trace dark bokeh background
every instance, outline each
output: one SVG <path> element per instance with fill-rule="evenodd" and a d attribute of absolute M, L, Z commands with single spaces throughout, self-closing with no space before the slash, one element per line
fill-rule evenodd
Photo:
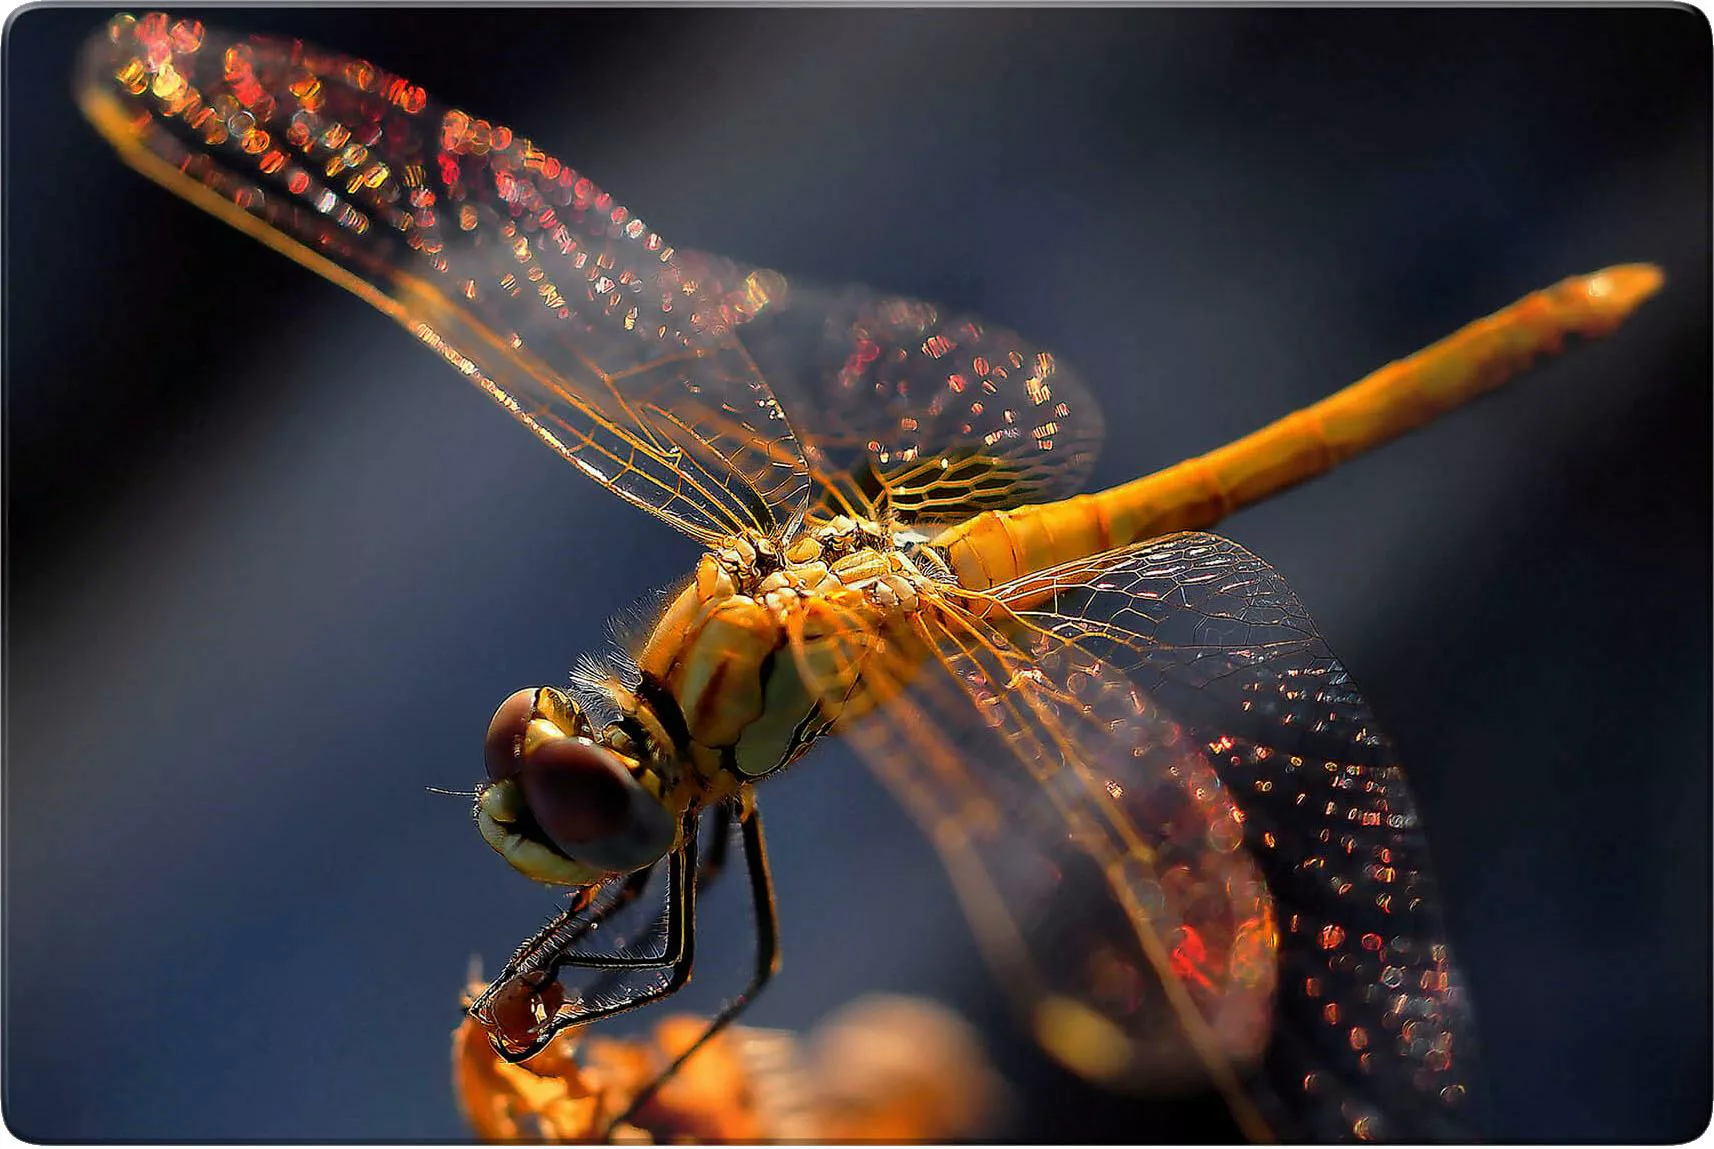
<path fill-rule="evenodd" d="M 1103 485 L 1220 444 L 1561 275 L 1640 258 L 1664 264 L 1670 288 L 1629 326 L 1509 391 L 1226 526 L 1287 574 L 1364 687 L 1410 763 L 1486 1048 L 1491 1136 L 1526 1140 L 1684 1140 L 1710 1111 L 1710 696 L 1709 25 L 1690 11 L 397 11 L 256 9 L 205 20 L 306 36 L 374 59 L 567 157 L 679 244 L 968 306 L 1046 342 L 1086 374 L 1110 413 Z M 25 12 L 7 29 L 5 131 L 9 678 L 5 823 L 5 1107 L 14 1133 L 48 1139 L 457 1139 L 446 1044 L 469 955 L 493 969 L 552 902 L 497 861 L 472 831 L 463 802 L 424 792 L 471 782 L 490 709 L 517 685 L 555 681 L 639 590 L 689 569 L 691 545 L 571 473 L 377 313 L 130 173 L 77 117 L 67 90 L 73 48 L 101 11 Z M 831 748 L 765 792 L 785 926 L 786 970 L 752 1017 L 801 1028 L 866 988 L 930 991 L 982 1021 L 1020 1092 L 1024 1134 L 1133 1140 L 1230 1135 L 1212 1111 L 1103 1100 L 1046 1065 L 1005 1023 L 928 847 L 843 749 Z"/>

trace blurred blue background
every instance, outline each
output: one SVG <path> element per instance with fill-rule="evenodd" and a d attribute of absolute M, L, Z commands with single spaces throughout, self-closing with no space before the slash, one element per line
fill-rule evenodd
<path fill-rule="evenodd" d="M 1684 1141 L 1710 1112 L 1710 697 L 1709 26 L 1689 10 L 1559 11 L 396 11 L 265 9 L 197 13 L 211 24 L 295 34 L 377 60 L 460 106 L 514 127 L 591 175 L 678 244 L 973 308 L 1056 349 L 1102 396 L 1111 431 L 1095 482 L 1115 482 L 1220 444 L 1562 275 L 1641 258 L 1664 264 L 1669 288 L 1625 329 L 1469 411 L 1228 523 L 1225 530 L 1284 571 L 1358 679 L 1410 766 L 1485 1046 L 1489 1135 L 1505 1141 Z M 7 750 L 5 780 L 5 1111 L 14 1134 L 46 1140 L 460 1139 L 447 1047 L 469 956 L 494 969 L 553 902 L 490 855 L 459 800 L 425 792 L 472 783 L 489 713 L 516 686 L 558 681 L 612 613 L 690 568 L 692 545 L 573 474 L 378 313 L 133 175 L 80 120 L 68 95 L 72 53 L 102 12 L 32 9 L 6 30 Z M 785 969 L 751 1018 L 800 1029 L 867 988 L 935 993 L 980 1021 L 1021 1094 L 1020 1134 L 1057 1139 L 1168 1140 L 1230 1137 L 1217 1107 L 1104 1099 L 1051 1067 L 1007 1023 L 928 846 L 842 748 L 829 748 L 764 791 L 784 921 Z"/>

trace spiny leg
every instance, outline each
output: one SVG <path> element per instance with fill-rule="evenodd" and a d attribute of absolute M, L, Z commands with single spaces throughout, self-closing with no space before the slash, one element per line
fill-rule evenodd
<path fill-rule="evenodd" d="M 703 894 L 724 870 L 730 851 L 731 828 L 734 821 L 734 812 L 730 805 L 723 803 L 707 811 L 713 825 L 708 834 L 710 842 L 708 849 L 702 856 L 698 872 L 697 883 L 698 892 Z"/>
<path fill-rule="evenodd" d="M 779 968 L 780 958 L 778 925 L 773 886 L 759 813 L 752 795 L 740 820 L 745 865 L 749 880 L 755 926 L 756 960 L 750 980 L 742 991 L 717 1013 L 694 1043 L 675 1058 L 667 1068 L 636 1094 L 627 1108 L 611 1121 L 603 1133 L 603 1140 L 608 1139 L 616 1127 L 628 1120 L 712 1037 L 736 1018 L 754 999 Z"/>
<path fill-rule="evenodd" d="M 696 865 L 695 891 L 702 892 L 723 872 L 729 851 L 730 828 L 733 820 L 732 812 L 723 805 L 710 812 L 713 839 L 709 849 Z M 609 969 L 637 969 L 658 968 L 673 964 L 670 955 L 672 948 L 670 941 L 659 955 L 624 954 L 587 954 L 567 953 L 558 964 L 582 968 Z M 630 876 L 619 896 L 595 915 L 568 940 L 575 942 L 636 899 L 647 886 L 653 867 Z M 668 896 L 669 930 L 673 895 L 669 884 Z"/>
<path fill-rule="evenodd" d="M 559 934 L 561 947 L 577 943 L 589 933 L 598 929 L 612 917 L 636 901 L 647 888 L 657 869 L 657 863 L 625 876 L 618 893 L 605 904 L 593 905 L 594 898 L 601 890 L 600 886 L 593 887 L 578 896 L 570 906 L 518 949 L 515 959 L 522 958 L 527 951 L 539 948 L 550 935 Z"/>
<path fill-rule="evenodd" d="M 683 847 L 668 857 L 664 944 L 658 954 L 579 954 L 566 952 L 571 944 L 588 930 L 582 922 L 556 934 L 557 921 L 521 949 L 504 972 L 471 1007 L 472 1014 L 490 1031 L 491 1044 L 498 1055 L 509 1062 L 521 1062 L 540 1052 L 559 1031 L 573 1025 L 583 1025 L 622 1013 L 675 993 L 688 981 L 694 957 L 694 906 L 697 881 L 690 876 L 697 863 L 695 820 L 688 824 Z M 623 991 L 617 998 L 596 1004 L 564 1003 L 561 988 L 556 1001 L 543 987 L 558 985 L 555 974 L 564 966 L 606 970 L 613 974 L 664 968 L 671 972 L 661 984 Z M 545 1024 L 531 1025 L 520 1035 L 516 1049 L 505 1041 L 508 1027 L 501 1021 L 500 1010 L 513 1012 L 521 1008 L 512 998 L 519 998 L 529 1006 L 544 1005 L 553 1013 Z M 619 897 L 624 901 L 647 881 L 628 880 Z"/>
<path fill-rule="evenodd" d="M 601 903 L 601 887 L 591 887 L 518 949 L 504 971 L 470 1009 L 492 1032 L 496 1027 L 487 1023 L 509 1012 L 518 1028 L 527 1028 L 522 1015 L 534 1016 L 534 1010 L 543 1009 L 552 1017 L 557 1015 L 559 994 L 545 989 L 561 966 L 607 968 L 612 974 L 631 968 L 659 968 L 661 954 L 638 960 L 635 955 L 616 955 L 612 961 L 586 961 L 569 950 L 618 913 L 635 902 L 648 887 L 657 867 L 652 865 L 623 878 L 617 893 Z M 696 881 L 697 890 L 703 891 L 723 872 L 730 846 L 733 811 L 723 804 L 708 812 L 713 825 L 711 849 L 701 858 Z M 540 1050 L 563 1025 L 554 1024 L 550 1032 L 514 1051 L 497 1039 L 491 1042 L 500 1055 L 521 1060 Z"/>

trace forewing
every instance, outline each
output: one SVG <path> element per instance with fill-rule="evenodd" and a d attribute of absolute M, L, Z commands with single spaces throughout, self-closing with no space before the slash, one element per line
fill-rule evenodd
<path fill-rule="evenodd" d="M 1175 1087 L 1206 1078 L 1222 1090 L 1247 1133 L 1266 1133 L 1238 1078 L 1264 1047 L 1274 983 L 1275 923 L 1266 887 L 1242 848 L 1242 821 L 1199 748 L 1146 694 L 1078 646 L 1047 634 L 1019 632 L 1016 640 L 948 601 L 877 627 L 862 609 L 817 599 L 809 604 L 793 635 L 798 664 L 829 717 L 928 833 L 949 869 L 984 950 L 1048 1049 L 1087 1075 L 1130 1090 Z"/>
<path fill-rule="evenodd" d="M 1277 1092 L 1309 1138 L 1468 1139 L 1463 1108 L 1476 1054 L 1468 1000 L 1448 950 L 1424 836 L 1394 748 L 1289 587 L 1266 563 L 1225 538 L 1192 532 L 1163 538 L 1028 576 L 995 592 L 1031 620 L 1108 662 L 1175 716 L 1213 764 L 1244 815 L 1246 845 L 1273 893 L 1281 927 L 1278 1014 L 1267 1064 Z"/>
<path fill-rule="evenodd" d="M 746 334 L 746 342 L 792 414 L 820 482 L 818 514 L 889 511 L 903 524 L 953 524 L 982 511 L 1054 499 L 1078 490 L 1095 462 L 1104 429 L 1099 406 L 1075 372 L 1050 352 L 1010 330 L 918 300 L 880 294 L 858 287 L 824 289 L 794 277 L 788 307 L 763 315 Z"/>
<path fill-rule="evenodd" d="M 608 487 L 702 540 L 712 540 L 741 528 L 772 529 L 800 514 L 809 490 L 808 467 L 784 412 L 739 338 L 739 329 L 768 309 L 784 286 L 777 276 L 742 271 L 719 257 L 677 255 L 659 235 L 584 177 L 511 130 L 438 103 L 410 82 L 363 62 L 287 38 L 229 36 L 155 13 L 117 17 L 87 45 L 77 83 L 84 112 L 132 165 L 173 191 L 352 291 L 401 323 L 504 406 L 548 446 Z"/>

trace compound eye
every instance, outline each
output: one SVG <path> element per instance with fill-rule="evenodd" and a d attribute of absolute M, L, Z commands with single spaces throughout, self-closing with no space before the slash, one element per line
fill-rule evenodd
<path fill-rule="evenodd" d="M 492 718 L 486 734 L 484 749 L 484 761 L 487 774 L 492 781 L 500 782 L 517 776 L 522 767 L 525 734 L 535 708 L 536 688 L 527 688 L 516 692 L 503 702 Z"/>
<path fill-rule="evenodd" d="M 676 837 L 676 824 L 667 809 L 644 789 L 614 753 L 583 738 L 567 737 L 533 742 L 523 758 L 520 780 L 527 805 L 539 827 L 568 858 L 611 872 L 629 872 L 655 861 L 671 848 Z"/>
<path fill-rule="evenodd" d="M 571 857 L 581 859 L 578 847 L 623 833 L 630 818 L 632 782 L 629 773 L 614 755 L 594 743 L 574 738 L 558 738 L 535 744 L 523 758 L 521 781 L 531 815 L 554 842 Z"/>
<path fill-rule="evenodd" d="M 485 739 L 484 754 L 485 767 L 491 781 L 501 782 L 516 778 L 522 767 L 523 758 L 533 744 L 544 737 L 563 736 L 591 737 L 592 732 L 589 722 L 576 702 L 561 691 L 550 687 L 519 690 L 504 701 L 492 717 Z M 531 728 L 535 722 L 543 723 L 532 735 Z"/>

